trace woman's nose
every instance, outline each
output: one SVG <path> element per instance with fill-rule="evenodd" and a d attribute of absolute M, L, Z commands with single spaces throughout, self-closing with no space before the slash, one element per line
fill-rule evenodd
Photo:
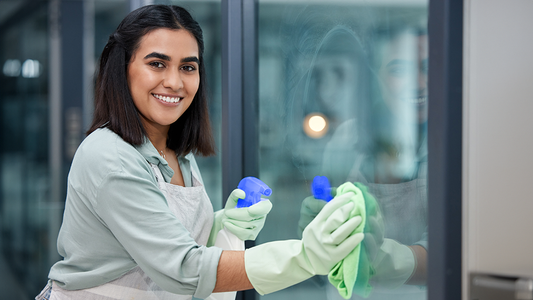
<path fill-rule="evenodd" d="M 167 88 L 169 88 L 175 91 L 177 91 L 183 87 L 183 81 L 180 74 L 179 70 L 168 70 L 170 71 L 166 72 L 165 77 L 163 81 L 163 86 Z"/>
<path fill-rule="evenodd" d="M 427 73 L 423 72 L 419 72 L 417 78 L 418 89 L 421 90 L 426 90 L 427 88 L 428 78 Z"/>

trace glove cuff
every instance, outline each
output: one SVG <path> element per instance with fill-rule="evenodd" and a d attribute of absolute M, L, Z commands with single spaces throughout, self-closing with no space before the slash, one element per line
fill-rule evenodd
<path fill-rule="evenodd" d="M 260 295 L 271 293 L 293 285 L 303 281 L 315 275 L 313 270 L 306 260 L 302 242 L 299 240 L 285 240 L 266 243 L 250 248 L 245 251 L 245 268 L 248 278 L 255 289 Z"/>
<path fill-rule="evenodd" d="M 223 226 L 222 222 L 224 217 L 224 209 L 223 209 L 216 211 L 214 214 L 214 219 L 213 223 L 209 237 L 207 244 L 207 248 L 215 245 L 216 239 L 220 230 L 222 230 Z"/>
<path fill-rule="evenodd" d="M 396 288 L 406 283 L 411 277 L 416 266 L 416 261 L 415 256 L 411 249 L 407 246 L 399 243 L 391 239 L 385 239 L 376 258 L 373 263 L 374 271 L 375 269 L 374 276 L 370 279 L 371 285 L 389 288 Z"/>

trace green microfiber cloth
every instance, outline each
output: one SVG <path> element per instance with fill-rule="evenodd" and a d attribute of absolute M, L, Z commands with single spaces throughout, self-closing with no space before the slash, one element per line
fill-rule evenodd
<path fill-rule="evenodd" d="M 335 265 L 328 275 L 329 281 L 338 289 L 339 293 L 343 298 L 347 299 L 351 298 L 353 292 L 364 297 L 368 297 L 372 289 L 369 283 L 369 279 L 373 276 L 374 271 L 371 265 L 364 247 L 364 243 L 361 243 L 346 257 L 340 262 Z M 341 195 L 348 192 L 353 192 L 357 195 L 354 198 L 355 207 L 351 214 L 352 216 L 359 215 L 362 217 L 362 224 L 355 231 L 355 233 L 365 232 L 369 231 L 368 225 L 366 221 L 368 215 L 376 214 L 377 204 L 373 196 L 367 191 L 367 187 L 360 183 L 356 182 L 352 184 L 348 182 L 337 188 L 336 195 Z"/>

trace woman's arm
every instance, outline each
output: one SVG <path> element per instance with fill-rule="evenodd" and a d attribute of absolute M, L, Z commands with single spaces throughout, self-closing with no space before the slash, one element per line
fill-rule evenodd
<path fill-rule="evenodd" d="M 343 193 L 327 203 L 319 214 L 305 229 L 300 240 L 287 240 L 264 243 L 243 251 L 223 251 L 220 257 L 217 269 L 217 275 L 214 292 L 236 291 L 254 288 L 261 295 L 280 290 L 305 280 L 315 275 L 326 275 L 338 262 L 344 258 L 358 246 L 364 237 L 364 233 L 354 233 L 357 227 L 361 224 L 362 218 L 358 215 L 351 214 L 355 208 L 355 201 L 363 201 L 360 190 L 350 183 L 343 188 Z"/>
<path fill-rule="evenodd" d="M 217 270 L 217 280 L 213 292 L 220 292 L 237 291 L 253 289 L 253 287 L 249 280 L 245 270 L 244 251 L 223 251 L 220 258 Z"/>
<path fill-rule="evenodd" d="M 425 248 L 419 245 L 408 246 L 414 252 L 416 264 L 413 273 L 410 278 L 405 284 L 412 285 L 425 285 L 427 277 L 427 252 Z"/>

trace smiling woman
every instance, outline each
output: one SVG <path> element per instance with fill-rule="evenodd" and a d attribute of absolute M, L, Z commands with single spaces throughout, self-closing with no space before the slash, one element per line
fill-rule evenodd
<path fill-rule="evenodd" d="M 127 78 L 134 104 L 138 110 L 144 128 L 148 137 L 156 149 L 167 161 L 173 170 L 179 170 L 179 165 L 175 151 L 167 147 L 167 138 L 170 125 L 176 122 L 190 106 L 198 90 L 200 79 L 198 70 L 199 62 L 198 45 L 193 35 L 185 30 L 156 29 L 148 33 L 143 37 L 139 46 L 128 65 Z M 181 172 L 176 172 L 170 182 L 184 187 Z"/>
<path fill-rule="evenodd" d="M 161 145 L 154 145 L 159 149 L 165 147 L 166 137 L 170 124 L 174 123 L 189 107 L 199 87 L 198 56 L 198 47 L 194 37 L 188 32 L 184 30 L 157 29 L 144 36 L 139 47 L 128 66 L 128 83 L 135 105 L 139 110 L 143 124 L 149 135 L 162 131 Z"/>
<path fill-rule="evenodd" d="M 202 32 L 197 22 L 181 6 L 149 5 L 130 12 L 112 35 L 103 51 L 95 87 L 95 106 L 94 120 L 86 138 L 76 151 L 70 170 L 64 216 L 57 243 L 59 252 L 63 259 L 52 266 L 48 284 L 37 299 L 192 299 L 193 295 L 197 298 L 221 299 L 227 295 L 214 293 L 255 288 L 262 294 L 282 289 L 318 274 L 325 274 L 361 242 L 363 234 L 353 234 L 362 217 L 349 213 L 354 206 L 351 195 L 331 201 L 304 232 L 303 239 L 268 243 L 245 251 L 230 251 L 214 247 L 218 233 L 224 227 L 241 240 L 256 239 L 272 206 L 268 199 L 249 207 L 235 209 L 239 198 L 245 198 L 244 191 L 237 189 L 230 194 L 225 208 L 214 213 L 193 154 L 208 155 L 215 153 L 207 111 Z"/>

